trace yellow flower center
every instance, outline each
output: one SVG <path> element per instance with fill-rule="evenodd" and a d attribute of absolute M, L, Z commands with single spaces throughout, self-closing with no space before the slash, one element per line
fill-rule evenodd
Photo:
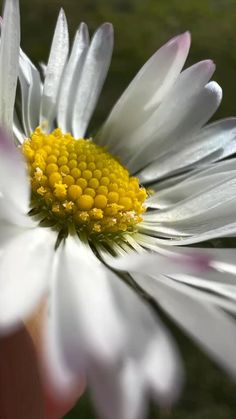
<path fill-rule="evenodd" d="M 141 215 L 145 210 L 144 203 L 147 196 L 146 190 L 140 187 L 138 179 L 130 176 L 128 170 L 104 148 L 97 145 L 91 140 L 80 139 L 76 140 L 69 133 L 63 134 L 60 129 L 56 129 L 50 134 L 43 133 L 40 128 L 36 128 L 30 139 L 26 140 L 22 146 L 22 151 L 27 160 L 32 188 L 32 207 L 45 214 L 47 219 L 59 225 L 72 224 L 78 229 L 82 229 L 90 233 L 132 231 L 134 226 L 142 220 Z"/>

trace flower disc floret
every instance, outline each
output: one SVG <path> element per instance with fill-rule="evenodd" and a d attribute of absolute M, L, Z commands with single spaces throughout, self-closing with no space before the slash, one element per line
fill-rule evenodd
<path fill-rule="evenodd" d="M 130 176 L 128 170 L 104 148 L 97 145 L 90 139 L 76 139 L 67 133 L 63 134 L 60 129 L 56 129 L 50 134 L 45 133 L 38 127 L 30 138 L 26 140 L 22 146 L 22 151 L 27 160 L 32 189 L 32 207 L 47 214 L 47 218 L 60 224 L 66 222 L 74 224 L 77 229 L 82 228 L 88 232 L 98 233 L 103 232 L 120 232 L 130 230 L 142 220 L 141 216 L 145 209 L 144 202 L 147 196 L 146 190 L 140 186 L 137 178 Z"/>

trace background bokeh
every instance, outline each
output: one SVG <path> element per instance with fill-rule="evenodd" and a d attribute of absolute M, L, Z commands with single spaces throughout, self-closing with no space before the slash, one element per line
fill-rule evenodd
<path fill-rule="evenodd" d="M 236 0 L 92 0 L 21 0 L 22 32 L 22 47 L 35 63 L 47 60 L 50 44 L 57 15 L 60 7 L 65 8 L 72 38 L 81 20 L 87 22 L 92 33 L 98 25 L 105 21 L 111 21 L 115 28 L 115 46 L 112 64 L 107 80 L 92 123 L 92 129 L 102 122 L 113 104 L 138 70 L 149 57 L 159 47 L 171 37 L 186 30 L 190 30 L 192 34 L 192 46 L 187 65 L 209 57 L 218 64 L 214 79 L 221 84 L 224 90 L 223 103 L 214 118 L 235 115 L 236 111 L 235 99 L 236 95 L 236 85 L 235 81 L 236 69 Z M 236 415 L 236 384 L 220 370 L 179 331 L 174 326 L 170 325 L 180 347 L 186 368 L 186 385 L 178 405 L 164 412 L 150 406 L 150 418 L 185 419 L 234 419 Z M 66 419 L 78 418 L 93 419 L 95 416 L 87 393 L 79 402 L 73 411 L 67 415 Z"/>

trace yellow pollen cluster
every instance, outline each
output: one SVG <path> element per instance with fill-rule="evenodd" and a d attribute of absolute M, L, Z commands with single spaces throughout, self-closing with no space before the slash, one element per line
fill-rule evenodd
<path fill-rule="evenodd" d="M 43 211 L 47 210 L 49 217 L 56 221 L 71 222 L 78 228 L 82 227 L 89 232 L 114 232 L 125 231 L 132 228 L 142 220 L 141 215 L 145 210 L 144 203 L 147 196 L 146 190 L 140 187 L 138 179 L 130 176 L 128 170 L 124 167 L 111 155 L 104 148 L 97 145 L 91 140 L 80 139 L 76 140 L 69 134 L 63 134 L 60 129 L 56 129 L 50 134 L 43 133 L 40 128 L 36 128 L 30 139 L 26 140 L 22 146 L 22 151 L 27 160 L 32 188 L 32 196 L 33 206 Z"/>

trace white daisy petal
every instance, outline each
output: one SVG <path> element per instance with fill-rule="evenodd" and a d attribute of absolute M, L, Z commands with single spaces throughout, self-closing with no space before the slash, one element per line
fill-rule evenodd
<path fill-rule="evenodd" d="M 236 263 L 235 256 L 236 252 L 235 249 L 221 248 L 205 248 L 204 253 L 209 259 L 209 266 L 220 272 L 225 274 L 220 276 L 220 282 L 228 284 L 236 284 L 236 277 L 232 275 L 236 274 Z M 195 257 L 196 252 L 196 248 L 192 247 L 183 248 L 181 247 L 174 247 L 174 249 L 161 248 L 161 251 L 165 254 L 171 254 L 172 252 L 176 255 L 177 254 L 184 254 L 184 257 L 187 257 L 187 255 L 192 255 L 190 256 Z M 208 279 L 210 272 L 206 270 Z M 216 274 L 215 280 L 218 281 Z M 229 274 L 230 278 L 226 275 Z M 214 280 L 214 277 L 211 279 Z M 160 252 L 160 246 L 159 249 Z M 203 274 L 203 272 L 200 273 Z"/>
<path fill-rule="evenodd" d="M 190 107 L 189 112 L 200 94 L 209 80 L 214 71 L 215 67 L 212 61 L 207 60 L 198 63 L 187 69 L 181 73 L 172 87 L 157 109 L 153 111 L 149 118 L 144 119 L 141 126 L 137 125 L 135 130 L 130 135 L 125 133 L 117 145 L 112 151 L 116 153 L 121 153 L 125 163 L 130 165 L 137 153 L 137 147 L 142 150 L 146 147 L 155 144 L 158 149 L 158 156 L 168 151 L 170 146 L 169 142 L 173 143 L 174 139 L 182 142 L 184 138 L 184 124 L 181 120 L 188 111 L 185 104 L 188 103 Z M 182 132 L 178 133 L 180 121 L 181 122 Z M 174 137 L 173 131 L 177 132 L 177 137 Z M 196 129 L 193 125 L 192 129 Z"/>
<path fill-rule="evenodd" d="M 132 155 L 136 150 L 137 146 L 142 147 L 146 144 L 152 141 L 155 133 L 155 141 L 160 145 L 165 138 L 166 134 L 162 132 L 166 125 L 161 124 L 163 123 L 163 114 L 165 118 L 171 116 L 171 122 L 176 112 L 179 113 L 180 97 L 183 103 L 183 104 L 199 92 L 209 80 L 214 70 L 215 66 L 210 60 L 208 60 L 198 63 L 184 71 L 177 79 L 177 80 L 158 108 L 148 116 L 142 109 L 142 117 L 139 118 L 139 123 L 135 125 L 135 130 L 131 132 L 126 131 L 119 137 L 119 141 L 113 141 L 112 135 L 107 135 L 110 140 L 111 137 L 111 150 L 116 153 L 120 153 L 124 160 L 128 161 Z M 133 107 L 137 113 L 137 106 Z M 117 124 L 124 126 L 117 120 Z M 162 130 L 159 134 L 158 130 Z M 181 90 L 181 95 L 179 94 Z"/>
<path fill-rule="evenodd" d="M 197 217 L 194 223 L 194 218 L 180 221 L 175 223 L 163 223 L 159 224 L 142 222 L 139 226 L 140 231 L 155 237 L 161 237 L 172 240 L 168 240 L 168 245 L 177 245 L 175 244 L 184 245 L 209 240 L 213 238 L 235 236 L 235 223 L 232 216 L 224 220 L 220 215 L 211 219 L 211 217 Z M 166 244 L 165 242 L 161 241 L 160 244 Z"/>
<path fill-rule="evenodd" d="M 140 343 L 142 350 L 142 355 L 136 362 L 129 357 L 123 364 L 119 363 L 114 369 L 101 367 L 92 364 L 90 377 L 92 389 L 92 395 L 98 410 L 103 418 L 139 419 L 146 417 L 147 404 L 145 394 L 147 391 L 151 391 L 153 397 L 164 407 L 168 406 L 178 395 L 181 388 L 181 370 L 179 362 L 176 363 L 176 356 L 174 355 L 172 343 L 158 328 L 157 332 L 153 331 L 152 340 L 143 346 L 146 341 L 142 340 Z"/>
<path fill-rule="evenodd" d="M 7 199 L 11 206 L 17 211 L 25 215 L 29 210 L 30 188 L 27 173 L 27 169 L 23 157 L 19 151 L 14 145 L 10 143 L 6 135 L 2 132 L 0 132 L 0 191 L 3 197 Z M 9 212 L 11 209 L 9 207 Z"/>
<path fill-rule="evenodd" d="M 235 286 L 231 286 L 219 284 L 215 284 L 210 281 L 204 279 L 192 277 L 188 277 L 186 284 L 191 290 L 192 297 L 198 299 L 203 303 L 205 302 L 208 304 L 213 305 L 227 312 L 231 315 L 236 315 L 236 293 Z M 176 280 L 185 283 L 186 278 L 182 278 L 172 277 Z"/>
<path fill-rule="evenodd" d="M 151 276 L 156 273 L 159 273 L 167 275 L 171 274 L 197 272 L 206 271 L 210 269 L 210 256 L 201 254 L 196 248 L 196 252 L 192 254 L 168 254 L 168 260 L 165 255 L 157 254 L 150 254 L 145 252 L 137 254 L 135 251 L 123 257 L 106 259 L 106 261 L 112 268 L 123 271 L 145 273 Z"/>
<path fill-rule="evenodd" d="M 64 339 L 65 350 L 72 356 L 71 352 L 78 352 L 77 345 L 79 344 L 86 353 L 94 358 L 98 357 L 109 363 L 117 354 L 121 349 L 124 337 L 122 325 L 114 303 L 114 298 L 111 291 L 108 280 L 108 270 L 99 263 L 94 256 L 87 251 L 85 247 L 72 237 L 68 237 L 63 247 L 57 273 L 58 279 L 55 292 L 57 293 L 58 303 L 65 314 L 63 319 L 62 330 L 63 337 L 70 335 L 69 330 L 73 331 L 69 339 Z"/>
<path fill-rule="evenodd" d="M 63 10 L 61 8 L 57 22 L 50 53 L 47 67 L 46 71 L 42 97 L 41 102 L 40 119 L 40 123 L 45 129 L 49 131 L 52 127 L 52 122 L 56 115 L 56 103 L 58 95 L 58 91 L 60 84 L 62 75 L 67 58 L 68 53 L 69 49 L 69 38 L 66 17 Z"/>
<path fill-rule="evenodd" d="M 173 176 L 163 179 L 158 180 L 151 183 L 151 185 L 151 187 L 153 191 L 157 191 L 157 189 L 161 191 L 173 186 L 187 179 L 191 176 L 196 174 L 200 172 L 201 170 L 199 167 L 198 169 L 194 169 L 191 171 L 187 171 L 180 174 L 177 174 Z M 143 182 L 144 183 L 142 184 L 146 186 L 150 184 L 149 182 Z M 202 167 L 203 172 L 205 168 Z"/>
<path fill-rule="evenodd" d="M 57 121 L 61 129 L 65 132 L 71 131 L 72 128 L 71 123 L 72 113 L 73 103 L 74 105 L 76 91 L 79 84 L 84 63 L 87 52 L 89 45 L 89 35 L 87 26 L 85 23 L 81 23 L 80 27 L 76 34 L 73 45 L 70 57 L 65 69 L 60 90 L 58 101 Z"/>
<path fill-rule="evenodd" d="M 128 163 L 129 171 L 136 172 L 146 165 L 151 162 L 139 175 L 141 181 L 152 181 L 157 178 L 165 176 L 170 171 L 171 163 L 166 169 L 165 162 L 168 154 L 173 146 L 173 143 L 181 140 L 185 142 L 187 137 L 195 132 L 205 124 L 215 112 L 219 105 L 222 97 L 222 90 L 216 82 L 210 82 L 201 90 L 186 101 L 186 97 L 182 96 L 183 102 L 180 97 L 173 98 L 172 106 L 168 110 L 163 108 L 163 114 L 161 107 L 156 111 L 155 118 L 153 113 L 152 130 L 155 126 L 155 131 L 137 152 Z M 156 156 L 166 152 L 165 155 L 153 162 Z M 161 126 L 157 127 L 156 120 L 160 121 Z M 171 104 L 169 100 L 165 105 Z M 161 139 L 162 147 L 158 140 Z M 162 158 L 164 167 L 162 170 Z"/>
<path fill-rule="evenodd" d="M 54 300 L 58 307 L 58 326 L 61 331 L 59 339 L 62 345 L 64 359 L 71 370 L 81 372 L 81 368 L 86 365 L 89 379 L 93 389 L 93 393 L 103 417 L 128 418 L 128 411 L 136 419 L 140 408 L 140 400 L 127 389 L 125 381 L 135 380 L 140 386 L 140 390 L 145 387 L 152 389 L 154 396 L 162 403 L 175 399 L 180 388 L 181 376 L 181 367 L 173 343 L 158 319 L 155 319 L 146 305 L 124 284 L 110 272 L 109 299 L 112 295 L 112 311 L 119 309 L 116 315 L 123 324 L 122 339 L 119 344 L 118 351 L 114 350 L 114 334 L 118 333 L 116 322 L 111 314 L 111 307 L 107 312 L 104 308 L 107 304 L 100 276 L 100 269 L 104 270 L 102 277 L 104 281 L 106 273 L 106 267 L 100 268 L 97 261 L 88 253 L 83 245 L 79 245 L 70 237 L 60 255 L 58 268 L 61 275 L 53 292 L 57 295 Z M 95 295 L 91 300 L 92 287 L 87 294 L 86 288 L 92 280 Z M 119 371 L 116 381 L 111 385 L 111 375 Z M 89 271 L 83 282 L 84 269 L 87 263 L 89 264 Z M 108 342 L 113 351 L 113 357 L 108 352 L 105 346 Z M 99 337 L 99 327 L 100 323 L 102 327 L 102 346 Z M 112 338 L 108 329 L 108 322 L 113 325 Z M 68 281 L 72 280 L 73 275 L 74 286 L 68 289 Z M 120 361 L 123 353 L 124 359 L 124 368 L 120 368 Z M 109 387 L 110 398 L 111 403 L 107 403 L 107 393 Z M 93 316 L 96 316 L 96 328 L 93 327 Z M 97 377 L 103 377 L 103 386 Z M 66 274 L 67 281 L 61 281 Z M 154 353 L 160 354 L 154 360 Z M 94 263 L 95 274 L 92 273 Z M 98 295 L 103 293 L 103 299 Z M 124 326 L 127 331 L 124 336 Z M 155 375 L 153 369 L 155 365 Z M 91 304 L 93 308 L 91 313 Z M 104 398 L 106 394 L 106 402 Z"/>
<path fill-rule="evenodd" d="M 122 365 L 117 365 L 115 369 L 107 368 L 100 368 L 96 365 L 94 368 L 94 372 L 91 376 L 92 396 L 101 418 L 106 419 L 142 419 L 146 417 L 147 405 L 144 398 L 144 393 L 143 384 L 139 376 L 136 365 L 131 360 Z"/>
<path fill-rule="evenodd" d="M 0 59 L 0 89 L 1 93 L 0 98 L 0 126 L 4 127 L 10 134 L 12 131 L 13 113 L 16 89 L 19 61 L 20 30 L 19 0 L 8 0 L 5 4 L 1 34 Z"/>
<path fill-rule="evenodd" d="M 96 139 L 99 144 L 108 145 L 116 144 L 124 135 L 133 131 L 146 118 L 148 118 L 153 111 L 159 104 L 174 82 L 179 74 L 185 62 L 190 46 L 190 34 L 187 32 L 172 39 L 158 50 L 147 62 L 141 69 L 128 87 L 112 110 L 102 129 Z"/>
<path fill-rule="evenodd" d="M 170 403 L 174 403 L 178 398 L 182 389 L 183 379 L 182 365 L 176 351 L 175 346 L 165 330 L 165 333 L 161 334 L 157 332 L 153 339 L 147 347 L 144 352 L 140 367 L 144 372 L 145 379 L 148 383 L 152 395 L 158 402 L 161 406 L 165 407 L 170 405 Z"/>
<path fill-rule="evenodd" d="M 25 134 L 29 137 L 33 131 L 33 130 L 30 125 L 30 118 L 29 113 L 30 107 L 29 96 L 29 92 L 30 86 L 33 86 L 31 74 L 29 67 L 26 64 L 25 60 L 21 55 L 20 60 L 20 66 L 19 77 L 21 90 L 22 112 L 22 121 Z"/>
<path fill-rule="evenodd" d="M 5 219 L 3 221 L 1 216 L 0 225 L 0 257 L 2 256 L 3 250 L 5 246 L 9 241 L 13 239 L 17 236 L 22 234 L 24 231 L 24 227 L 21 227 L 12 223 L 6 222 Z M 0 204 L 0 210 L 2 206 Z"/>
<path fill-rule="evenodd" d="M 236 176 L 236 161 L 232 161 L 228 160 L 230 161 L 224 162 L 222 169 L 219 163 L 213 166 L 211 171 L 210 169 L 199 172 L 199 175 L 190 175 L 181 182 L 181 181 L 174 185 L 163 189 L 159 191 L 150 197 L 146 202 L 147 205 L 152 208 L 158 208 L 163 209 L 171 206 L 180 202 L 191 198 L 202 193 L 206 190 L 212 189 L 218 185 L 223 184 Z"/>
<path fill-rule="evenodd" d="M 45 322 L 43 332 L 43 349 L 45 356 L 45 365 L 48 372 L 48 380 L 49 388 L 55 389 L 56 394 L 62 399 L 69 397 L 73 394 L 75 388 L 80 388 L 80 384 L 84 378 L 84 374 L 82 371 L 82 353 L 77 353 L 77 360 L 80 360 L 80 375 L 78 369 L 78 361 L 76 367 L 76 371 L 73 371 L 69 368 L 63 355 L 63 342 L 61 333 L 59 329 L 61 325 L 64 321 L 64 317 L 67 313 L 63 311 L 61 306 L 58 303 L 56 288 L 57 284 L 56 271 L 57 271 L 59 256 L 58 252 L 56 252 L 53 259 L 52 270 L 52 279 L 50 285 L 50 299 L 48 304 L 47 315 L 45 318 Z M 65 332 L 68 333 L 68 327 Z M 68 334 L 66 334 L 67 339 Z"/>
<path fill-rule="evenodd" d="M 158 277 L 154 278 L 147 277 L 143 278 L 136 276 L 135 278 L 140 285 L 155 298 L 168 315 L 205 350 L 232 376 L 236 376 L 235 348 L 236 338 L 236 328 L 235 323 L 232 318 L 227 315 L 222 311 L 193 298 L 185 292 L 186 287 L 181 284 L 173 284 L 172 279 Z"/>
<path fill-rule="evenodd" d="M 182 171 L 194 165 L 204 164 L 225 158 L 236 152 L 236 118 L 229 118 L 209 125 L 198 132 L 184 144 L 180 144 L 179 150 L 173 155 L 167 154 L 156 160 L 153 164 L 149 166 L 140 173 L 140 181 L 144 183 L 153 179 L 151 173 L 153 173 L 155 179 Z"/>
<path fill-rule="evenodd" d="M 235 187 L 235 177 L 224 181 L 214 187 L 210 188 L 205 188 L 202 193 L 199 193 L 173 206 L 161 211 L 155 211 L 151 214 L 144 215 L 144 221 L 140 226 L 141 230 L 147 232 L 149 231 L 151 235 L 158 235 L 158 231 L 162 232 L 166 232 L 167 236 L 174 238 L 182 236 L 180 244 L 189 244 L 205 240 L 216 237 L 235 235 L 235 211 L 236 199 L 233 192 Z M 176 244 L 175 241 L 168 244 Z M 190 236 L 185 239 L 184 236 Z"/>
<path fill-rule="evenodd" d="M 90 119 L 95 107 L 104 82 L 107 74 L 111 59 L 113 47 L 113 29 L 112 24 L 104 23 L 97 31 L 92 39 L 85 61 L 78 88 L 76 95 L 73 112 L 72 121 L 72 132 L 75 137 L 80 138 L 84 136 L 86 132 Z"/>
<path fill-rule="evenodd" d="M 13 132 L 16 140 L 16 143 L 20 145 L 24 142 L 25 138 L 25 136 L 24 132 L 23 132 L 18 118 L 16 112 L 14 112 L 13 128 Z"/>
<path fill-rule="evenodd" d="M 211 226 L 207 226 L 207 224 L 201 226 L 201 231 L 195 226 L 190 227 L 183 229 L 183 223 L 180 229 L 162 226 L 154 227 L 144 223 L 140 224 L 140 232 L 156 237 L 156 241 L 159 245 L 182 246 L 191 244 L 198 243 L 216 238 L 227 237 L 236 237 L 236 222 L 230 222 L 228 224 L 226 220 L 223 224 L 221 221 L 221 226 L 217 225 L 219 224 L 215 219 Z M 164 238 L 157 238 L 162 237 Z"/>
<path fill-rule="evenodd" d="M 224 275 L 212 271 L 212 275 L 207 275 L 203 277 L 199 276 L 179 275 L 175 275 L 171 276 L 171 278 L 188 286 L 195 287 L 202 290 L 202 291 L 206 290 L 206 292 L 212 292 L 226 298 L 231 301 L 236 301 L 236 289 L 235 278 L 231 275 L 224 274 Z"/>
<path fill-rule="evenodd" d="M 29 217 L 26 213 L 22 213 L 21 209 L 16 207 L 14 203 L 5 195 L 3 195 L 0 191 L 0 222 L 9 224 L 20 227 L 30 228 L 35 227 L 37 223 Z"/>
<path fill-rule="evenodd" d="M 119 361 L 112 366 L 107 367 L 107 363 L 95 363 L 90 359 L 89 366 L 89 381 L 92 387 L 92 392 L 95 402 L 100 413 L 104 418 L 142 418 L 146 407 L 145 401 L 141 396 L 146 391 L 151 390 L 154 396 L 163 406 L 175 399 L 180 391 L 182 378 L 181 367 L 174 345 L 170 338 L 158 319 L 155 319 L 148 308 L 126 285 L 121 283 L 117 277 L 110 283 L 127 329 L 127 336 L 128 340 L 126 347 L 128 357 L 124 358 L 124 362 Z M 135 382 L 135 394 L 133 390 L 132 382 Z"/>
<path fill-rule="evenodd" d="M 47 382 L 49 388 L 57 395 L 58 399 L 67 401 L 71 399 L 71 395 L 74 394 L 74 401 L 78 397 L 78 393 L 75 389 L 81 389 L 81 383 L 86 382 L 85 375 L 79 374 L 77 370 L 73 372 L 68 368 L 61 352 L 61 342 L 59 337 L 60 335 L 57 330 L 57 328 L 54 324 L 53 320 L 55 316 L 50 314 L 50 320 L 48 317 L 45 323 L 43 332 L 44 334 L 43 338 L 44 352 L 45 357 L 44 362 L 45 367 L 48 373 Z M 78 358 L 81 356 L 77 353 Z"/>
<path fill-rule="evenodd" d="M 196 208 L 192 210 L 192 217 L 190 207 L 188 207 L 188 203 L 197 201 L 198 197 L 187 200 L 182 204 L 176 205 L 180 210 L 174 219 L 171 217 L 174 215 L 175 209 L 166 211 L 166 214 L 160 214 L 160 222 L 156 221 L 145 221 L 140 225 L 140 229 L 147 232 L 149 230 L 151 235 L 158 235 L 158 231 L 165 232 L 174 238 L 176 236 L 182 237 L 180 244 L 188 244 L 216 237 L 235 235 L 235 211 L 236 199 L 229 196 L 227 198 L 227 186 L 225 181 L 225 194 L 222 199 L 226 201 L 220 201 L 220 194 L 218 199 L 211 199 L 213 196 L 213 191 L 218 192 L 218 189 L 216 188 L 206 194 L 208 197 L 206 204 L 203 208 L 196 211 Z M 224 184 L 222 184 L 220 190 L 223 191 Z M 187 240 L 183 236 L 190 236 Z M 233 181 L 229 183 L 231 184 L 233 189 Z M 204 193 L 200 196 L 204 197 Z M 176 244 L 175 242 L 170 244 Z"/>
<path fill-rule="evenodd" d="M 23 119 L 24 131 L 27 136 L 30 136 L 39 123 L 39 114 L 41 95 L 42 88 L 41 83 L 39 72 L 24 52 L 20 49 L 20 69 L 19 78 L 21 86 L 22 96 L 22 115 Z"/>
<path fill-rule="evenodd" d="M 192 148 L 193 152 L 197 152 L 197 159 L 200 160 L 200 158 L 205 157 L 204 162 L 208 163 L 212 161 L 219 160 L 229 156 L 235 153 L 236 147 L 236 118 L 231 118 L 223 119 L 212 123 L 201 129 L 191 140 L 190 144 L 188 144 L 190 147 L 197 143 L 202 147 L 196 147 L 196 151 Z"/>
<path fill-rule="evenodd" d="M 116 278 L 111 282 L 111 286 L 114 291 L 114 295 L 123 317 L 124 324 L 126 324 L 128 341 L 126 347 L 128 351 L 129 358 L 132 358 L 135 362 L 141 381 L 147 390 L 151 389 L 155 398 L 163 405 L 173 402 L 177 398 L 182 385 L 182 366 L 174 343 L 159 318 L 153 314 L 151 310 L 132 290 Z"/>
<path fill-rule="evenodd" d="M 225 180 L 223 179 L 214 186 L 209 186 L 205 188 L 200 192 L 166 209 L 153 211 L 149 214 L 144 214 L 144 221 L 156 222 L 161 223 L 165 222 L 169 223 L 171 222 L 173 226 L 180 221 L 190 219 L 193 223 L 196 223 L 197 218 L 205 215 L 205 219 L 216 217 L 221 215 L 226 218 L 227 217 L 234 213 L 234 206 L 236 198 L 235 196 L 236 192 L 236 177 L 235 176 Z"/>
<path fill-rule="evenodd" d="M 236 296 L 235 289 L 235 279 L 234 275 L 235 271 L 235 266 L 234 262 L 235 256 L 235 251 L 229 252 L 229 249 L 204 249 L 204 254 L 208 255 L 210 262 L 210 269 L 197 271 L 195 273 L 187 274 L 171 274 L 171 278 L 187 284 L 195 288 L 188 287 L 185 291 L 187 293 L 191 296 L 205 302 L 212 303 L 230 312 L 235 313 L 236 311 L 236 306 L 234 300 Z M 193 257 L 196 253 L 196 248 L 184 248 L 173 246 L 172 248 L 160 246 L 153 237 L 137 234 L 136 235 L 136 240 L 145 248 L 152 251 L 158 252 L 165 255 L 178 254 L 178 253 L 186 255 L 190 253 Z M 214 291 L 214 294 L 207 292 L 209 291 Z M 234 293 L 232 293 L 232 289 L 234 289 Z M 196 289 L 197 286 L 201 289 Z"/>
<path fill-rule="evenodd" d="M 213 174 L 216 178 L 220 178 L 220 176 L 226 176 L 226 173 L 228 173 L 230 179 L 230 171 L 233 177 L 235 172 L 236 162 L 235 158 L 229 160 L 216 162 L 214 163 L 203 163 L 189 171 L 171 177 L 163 180 L 157 180 L 156 182 L 152 183 L 151 188 L 155 191 L 160 191 L 165 194 L 165 190 L 167 190 L 173 186 L 178 186 L 185 185 L 185 181 L 190 182 L 201 179 L 210 177 L 210 184 L 214 184 L 213 179 Z M 188 197 L 190 193 L 191 194 L 189 190 Z"/>
<path fill-rule="evenodd" d="M 7 244 L 2 250 L 0 261 L 0 329 L 5 332 L 14 327 L 16 327 L 18 322 L 29 315 L 40 301 L 47 288 L 50 271 L 53 255 L 54 235 L 50 230 L 42 229 L 32 229 L 18 235 Z"/>

